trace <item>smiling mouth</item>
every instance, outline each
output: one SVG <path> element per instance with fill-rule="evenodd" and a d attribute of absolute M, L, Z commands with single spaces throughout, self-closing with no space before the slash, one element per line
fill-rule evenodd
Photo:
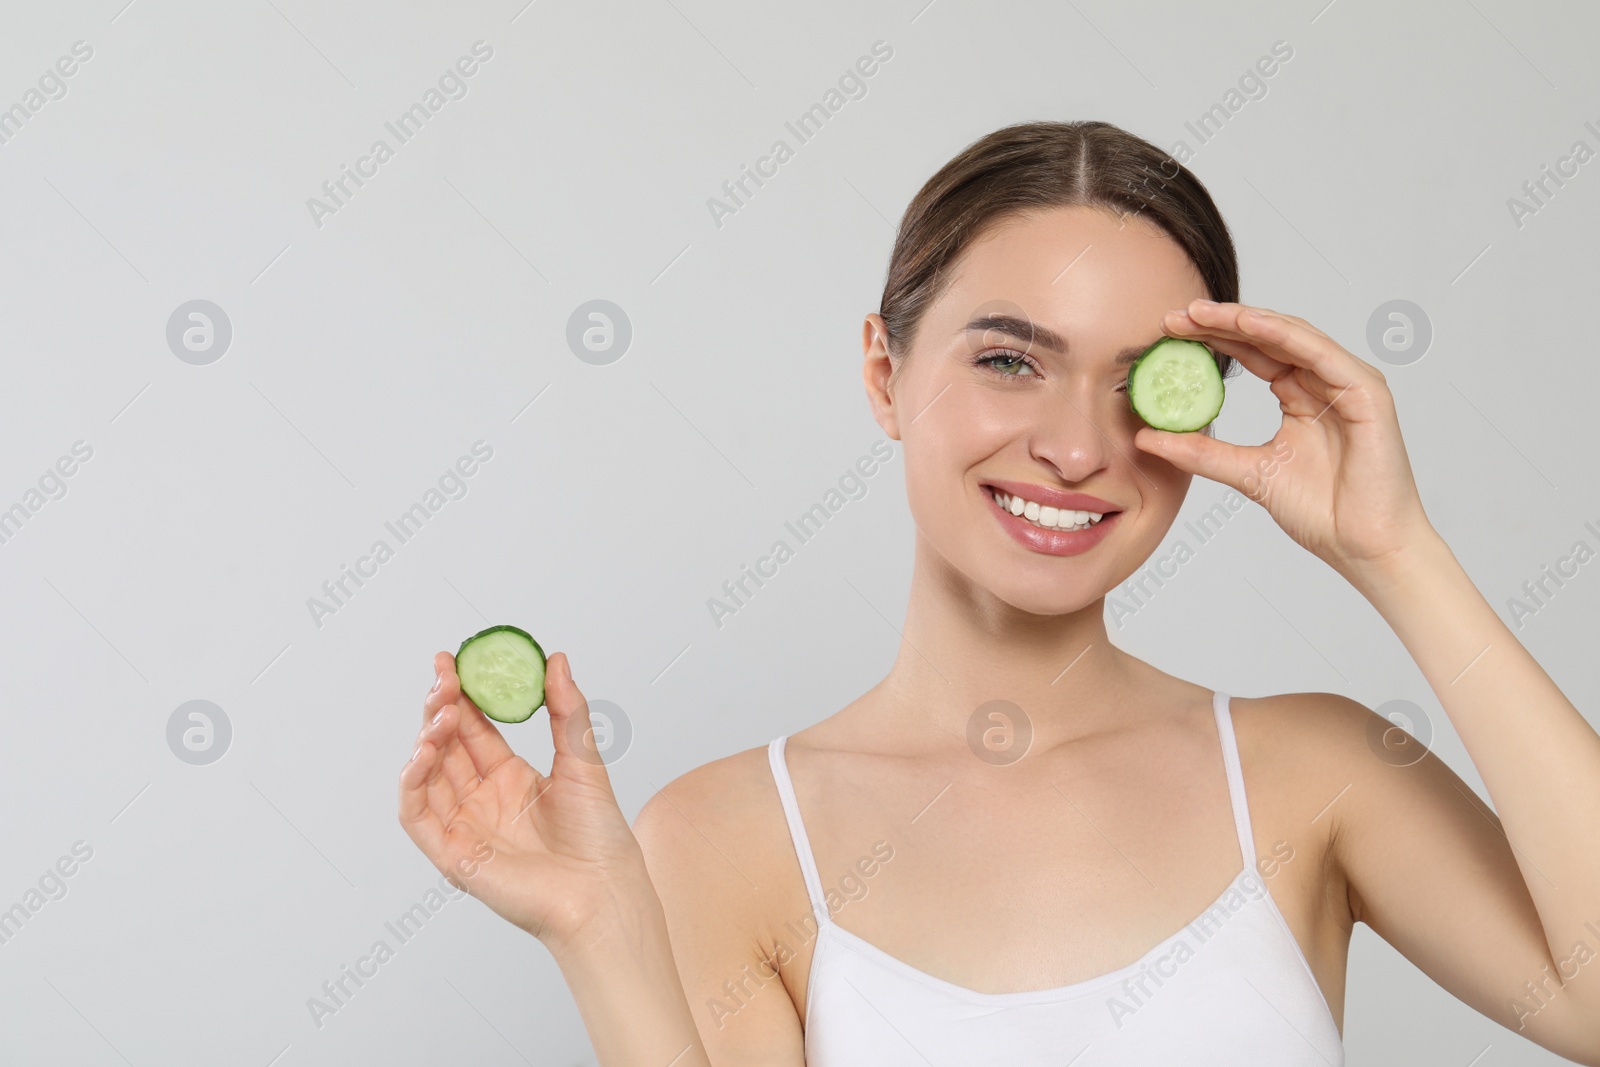
<path fill-rule="evenodd" d="M 1072 531 L 1087 530 L 1101 522 L 1104 518 L 1120 513 L 1115 511 L 1099 512 L 1071 509 L 1062 509 L 1041 504 L 985 485 L 984 490 L 1000 508 L 1040 529 L 1056 531 Z"/>

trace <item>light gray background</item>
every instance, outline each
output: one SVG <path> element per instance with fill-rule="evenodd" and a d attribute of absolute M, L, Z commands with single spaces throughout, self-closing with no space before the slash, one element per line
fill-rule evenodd
<path fill-rule="evenodd" d="M 572 659 L 579 684 L 625 710 L 635 736 L 611 773 L 630 820 L 651 793 L 687 769 L 815 722 L 871 686 L 890 665 L 907 592 L 912 531 L 897 458 L 721 630 L 705 605 L 879 439 L 858 382 L 860 317 L 876 307 L 898 214 L 923 181 L 971 140 L 1014 120 L 1105 118 L 1168 148 L 1181 137 L 1235 232 L 1246 301 L 1305 316 L 1365 358 L 1368 316 L 1388 299 L 1414 300 L 1436 331 L 1424 359 L 1387 370 L 1428 513 L 1496 609 L 1600 522 L 1593 439 L 1600 374 L 1592 357 L 1600 162 L 1592 162 L 1519 228 L 1506 201 L 1600 124 L 1599 14 L 1579 2 L 1237 3 L 1207 14 L 1190 4 L 833 2 L 777 8 L 706 0 L 366 5 L 112 1 L 4 7 L 0 107 L 17 102 L 78 39 L 94 54 L 0 151 L 0 293 L 5 365 L 0 508 L 12 507 L 78 439 L 94 454 L 0 551 L 5 716 L 0 909 L 12 906 L 80 839 L 94 854 L 0 952 L 0 1060 L 12 1064 L 592 1063 L 588 1038 L 549 953 L 471 899 L 451 902 L 319 1030 L 305 1003 L 437 880 L 395 821 L 395 777 L 411 749 L 433 652 L 490 623 L 517 621 Z M 1170 672 L 1238 694 L 1331 689 L 1375 707 L 1402 698 L 1425 710 L 1436 750 L 1476 789 L 1482 785 L 1429 687 L 1373 609 L 1252 505 L 1113 637 Z M 1349 967 L 1346 1043 L 1352 1064 L 1536 1064 L 1554 1058 L 1456 1001 L 1363 927 Z M 1595 708 L 1600 563 L 1591 563 L 1518 633 L 1579 707 Z M 736 215 L 715 226 L 705 201 L 759 156 L 878 39 L 894 56 Z M 315 625 L 306 605 L 481 438 L 494 458 L 336 614 Z M 320 229 L 305 203 L 372 143 L 479 39 L 494 57 Z M 580 362 L 565 343 L 568 315 L 589 299 L 613 300 L 632 320 L 631 348 L 609 367 Z M 179 761 L 165 740 L 173 709 L 198 698 L 224 708 L 234 734 L 224 758 L 205 767 Z M 223 359 L 194 367 L 167 348 L 167 318 L 193 298 L 221 305 L 234 332 Z M 1294 54 L 1205 146 L 1185 129 L 1281 39 Z M 1262 441 L 1277 423 L 1271 394 L 1246 374 L 1218 423 L 1224 439 Z M 506 733 L 529 760 L 547 766 L 550 741 L 542 720 Z M 1225 490 L 1199 479 L 1168 542 Z"/>

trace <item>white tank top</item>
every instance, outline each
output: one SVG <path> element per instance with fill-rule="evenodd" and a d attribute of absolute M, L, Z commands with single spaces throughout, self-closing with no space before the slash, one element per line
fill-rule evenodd
<path fill-rule="evenodd" d="M 784 757 L 786 734 L 769 743 L 769 759 L 801 867 L 816 924 L 809 978 L 803 1031 L 807 1067 L 974 1067 L 980 1065 L 1075 1067 L 1270 1064 L 1276 1067 L 1342 1067 L 1344 1056 L 1337 1025 L 1307 961 L 1259 873 L 1227 693 L 1218 692 L 1213 701 L 1243 864 L 1239 874 L 1201 914 L 1132 963 L 1096 977 L 1053 989 L 999 993 L 978 992 L 921 971 L 832 922 Z"/>

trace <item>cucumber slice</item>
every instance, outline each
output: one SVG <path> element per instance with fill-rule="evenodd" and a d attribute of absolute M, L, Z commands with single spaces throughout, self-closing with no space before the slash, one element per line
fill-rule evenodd
<path fill-rule="evenodd" d="M 1189 339 L 1165 337 L 1148 347 L 1129 368 L 1128 391 L 1133 410 L 1154 429 L 1176 432 L 1198 431 L 1214 420 L 1223 405 L 1225 386 L 1214 355 L 1204 344 Z"/>
<path fill-rule="evenodd" d="M 485 715 L 498 722 L 513 723 L 528 720 L 545 702 L 546 659 L 541 647 L 527 632 L 511 625 L 499 625 L 482 630 L 463 641 L 456 655 L 456 667 L 462 690 Z"/>

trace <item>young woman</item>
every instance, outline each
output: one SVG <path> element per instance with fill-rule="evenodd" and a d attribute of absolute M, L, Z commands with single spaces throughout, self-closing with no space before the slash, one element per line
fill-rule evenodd
<path fill-rule="evenodd" d="M 604 1066 L 1340 1063 L 1347 943 L 1363 921 L 1456 997 L 1535 1043 L 1582 1064 L 1600 1063 L 1600 913 L 1600 738 L 1485 602 L 1423 512 L 1384 375 L 1300 317 L 1238 304 L 1237 266 L 1226 226 L 1201 183 L 1162 151 L 1107 123 L 1013 125 L 971 144 L 920 190 L 901 224 L 880 309 L 864 322 L 864 383 L 876 422 L 901 445 L 916 536 L 913 584 L 898 657 L 884 680 L 810 728 L 692 770 L 652 797 L 629 828 L 589 737 L 589 711 L 563 653 L 550 657 L 547 696 L 555 756 L 548 775 L 526 764 L 460 690 L 451 655 L 439 651 L 419 742 L 400 778 L 400 822 L 433 864 L 555 954 Z M 1159 547 L 1196 473 L 1238 490 L 1365 596 L 1416 660 L 1477 766 L 1499 817 L 1430 752 L 1396 758 L 1384 737 L 1390 724 L 1354 700 L 1326 692 L 1238 698 L 1165 673 L 1111 644 L 1103 601 Z M 1146 427 L 1124 394 L 1129 358 L 1163 335 L 1193 338 L 1272 385 L 1283 420 L 1271 442 L 1251 447 Z"/>

